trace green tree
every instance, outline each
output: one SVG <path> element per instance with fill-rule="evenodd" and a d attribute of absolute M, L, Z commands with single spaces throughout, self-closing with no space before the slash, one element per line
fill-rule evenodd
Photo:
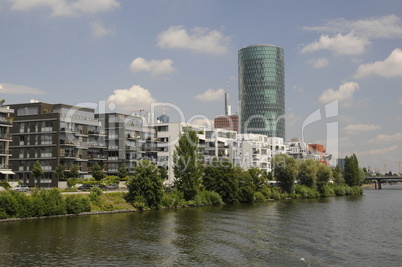
<path fill-rule="evenodd" d="M 333 180 L 335 184 L 340 185 L 344 183 L 344 180 L 342 176 L 342 172 L 340 166 L 338 165 L 334 168 L 333 173 Z"/>
<path fill-rule="evenodd" d="M 268 174 L 267 172 L 257 168 L 253 167 L 251 169 L 250 167 L 247 171 L 250 175 L 252 179 L 252 182 L 255 188 L 255 191 L 259 191 L 259 192 L 267 185 L 268 181 Z"/>
<path fill-rule="evenodd" d="M 153 208 L 158 208 L 161 202 L 163 194 L 163 183 L 158 171 L 158 168 L 154 165 L 148 160 L 141 160 L 138 167 L 135 168 L 135 174 L 129 181 L 127 185 L 129 191 L 125 197 L 126 200 L 136 206 L 136 202 L 145 202 L 146 206 Z"/>
<path fill-rule="evenodd" d="M 159 167 L 158 170 L 162 180 L 164 180 L 168 178 L 168 173 L 166 168 L 164 167 Z"/>
<path fill-rule="evenodd" d="M 125 178 L 127 175 L 128 174 L 126 166 L 124 162 L 122 162 L 119 167 L 118 170 L 117 176 L 121 179 Z"/>
<path fill-rule="evenodd" d="M 332 172 L 331 168 L 326 165 L 319 163 L 317 173 L 317 185 L 319 189 L 326 185 L 329 181 L 332 176 Z"/>
<path fill-rule="evenodd" d="M 251 174 L 247 171 L 245 171 L 239 167 L 235 167 L 237 168 L 234 168 L 234 174 L 233 178 L 238 181 L 238 185 L 240 193 L 240 196 L 239 201 L 241 202 L 248 203 L 252 203 L 254 200 L 254 194 L 256 191 L 256 183 L 255 185 L 256 180 L 254 180 Z M 261 186 L 260 187 L 259 190 L 262 190 L 264 184 L 259 182 L 261 181 L 257 181 L 257 185 Z"/>
<path fill-rule="evenodd" d="M 74 178 L 78 177 L 79 173 L 79 166 L 75 164 L 71 163 L 69 169 L 70 177 Z"/>
<path fill-rule="evenodd" d="M 345 158 L 345 163 L 343 172 L 343 176 L 346 184 L 350 186 L 360 186 L 363 178 L 359 167 L 357 156 L 354 153 L 352 156 L 348 157 Z"/>
<path fill-rule="evenodd" d="M 176 180 L 175 181 L 175 186 L 178 190 L 184 194 L 185 200 L 193 200 L 200 188 L 200 184 L 203 170 L 201 162 L 201 157 L 199 152 L 198 143 L 198 138 L 195 131 L 190 128 L 185 128 L 183 133 L 180 137 L 173 156 L 173 162 L 174 164 L 173 169 Z"/>
<path fill-rule="evenodd" d="M 204 168 L 204 174 L 202 182 L 204 188 L 209 191 L 213 191 L 219 194 L 224 202 L 227 204 L 235 204 L 240 202 L 241 198 L 241 191 L 239 187 L 239 177 L 235 175 L 235 171 L 231 163 L 224 159 L 222 164 L 218 159 L 214 158 L 210 164 Z"/>
<path fill-rule="evenodd" d="M 100 165 L 97 163 L 95 163 L 92 167 L 91 173 L 93 178 L 95 178 L 96 181 L 98 181 L 102 180 L 105 176 L 105 175 L 102 170 Z"/>
<path fill-rule="evenodd" d="M 279 182 L 280 186 L 284 192 L 293 193 L 294 189 L 294 184 L 296 179 L 298 175 L 298 164 L 294 158 L 290 156 L 283 154 L 278 154 L 273 157 L 274 175 L 275 179 Z"/>
<path fill-rule="evenodd" d="M 56 177 L 60 180 L 65 180 L 66 176 L 65 178 L 64 168 L 63 164 L 59 164 L 56 166 L 55 173 Z"/>
<path fill-rule="evenodd" d="M 32 174 L 35 178 L 36 179 L 40 178 L 44 173 L 44 172 L 41 165 L 39 161 L 37 160 L 34 164 L 31 172 Z"/>
<path fill-rule="evenodd" d="M 299 168 L 298 179 L 301 185 L 305 185 L 313 189 L 317 188 L 316 187 L 317 181 L 318 162 L 313 160 L 314 159 L 308 159 L 303 161 L 299 164 Z"/>

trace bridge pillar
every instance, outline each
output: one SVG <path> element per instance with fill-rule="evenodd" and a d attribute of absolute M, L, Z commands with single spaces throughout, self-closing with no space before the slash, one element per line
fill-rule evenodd
<path fill-rule="evenodd" d="M 378 185 L 377 180 L 374 180 L 375 188 L 376 189 L 378 189 Z"/>
<path fill-rule="evenodd" d="M 377 179 L 376 184 L 376 189 L 382 189 L 381 180 L 379 179 Z"/>

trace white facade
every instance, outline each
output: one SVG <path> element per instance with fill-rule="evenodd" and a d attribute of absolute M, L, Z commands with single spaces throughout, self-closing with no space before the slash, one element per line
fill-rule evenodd
<path fill-rule="evenodd" d="M 293 140 L 286 142 L 286 150 L 288 155 L 291 156 L 296 159 L 306 159 L 307 153 L 308 152 L 307 145 L 306 143 L 300 140 Z"/>
<path fill-rule="evenodd" d="M 0 109 L 0 177 L 7 180 L 9 175 L 16 174 L 12 170 L 9 162 L 9 158 L 11 155 L 9 148 L 10 143 L 12 139 L 9 134 L 9 130 L 12 126 L 12 120 L 10 115 L 15 111 L 6 107 L 2 106 Z"/>
<path fill-rule="evenodd" d="M 272 152 L 271 147 L 268 141 L 268 137 L 266 135 L 256 134 L 240 134 L 238 136 L 237 145 L 234 151 L 235 156 L 234 161 L 235 165 L 239 166 L 245 170 L 253 167 L 269 172 L 271 171 L 271 164 Z"/>

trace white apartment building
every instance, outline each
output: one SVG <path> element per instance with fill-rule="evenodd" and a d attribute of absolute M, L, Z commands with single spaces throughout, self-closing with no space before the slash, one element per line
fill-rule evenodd
<path fill-rule="evenodd" d="M 288 155 L 291 156 L 296 159 L 306 159 L 306 157 L 308 153 L 308 148 L 306 143 L 299 139 L 295 138 L 290 141 L 286 142 L 286 150 Z"/>
<path fill-rule="evenodd" d="M 11 155 L 9 148 L 10 143 L 12 139 L 9 134 L 9 130 L 12 126 L 12 119 L 10 115 L 15 111 L 8 107 L 0 106 L 0 180 L 7 180 L 9 176 L 15 174 L 12 170 L 11 166 L 9 163 L 9 158 Z"/>

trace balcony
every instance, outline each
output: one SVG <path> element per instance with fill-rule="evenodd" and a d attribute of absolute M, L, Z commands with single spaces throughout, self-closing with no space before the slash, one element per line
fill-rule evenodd
<path fill-rule="evenodd" d="M 104 155 L 98 154 L 88 154 L 88 159 L 93 160 L 105 160 L 108 158 Z"/>

